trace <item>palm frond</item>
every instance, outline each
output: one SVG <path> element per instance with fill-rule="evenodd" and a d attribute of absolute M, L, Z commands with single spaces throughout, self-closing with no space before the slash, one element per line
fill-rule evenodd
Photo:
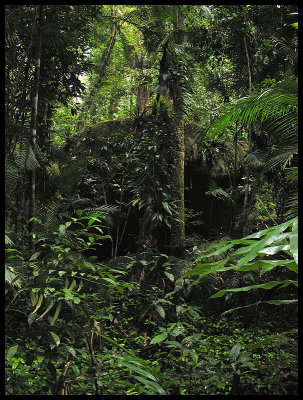
<path fill-rule="evenodd" d="M 285 169 L 285 175 L 287 180 L 291 183 L 297 184 L 298 182 L 298 167 L 290 167 Z"/>
<path fill-rule="evenodd" d="M 272 35 L 271 38 L 272 42 L 274 43 L 278 50 L 279 50 L 290 57 L 293 63 L 295 62 L 298 56 L 298 54 L 296 50 L 289 45 L 283 37 L 279 37 L 275 35 Z"/>
<path fill-rule="evenodd" d="M 23 169 L 28 170 L 33 170 L 40 166 L 37 160 L 35 153 L 32 148 L 32 146 L 27 142 L 29 141 L 22 141 L 24 142 L 20 143 L 19 152 L 15 157 L 15 161 L 17 166 L 21 171 Z"/>
<path fill-rule="evenodd" d="M 298 115 L 297 111 L 295 112 L 291 112 L 281 117 L 278 117 L 273 120 L 267 122 L 265 126 L 267 130 L 271 131 L 274 136 L 275 143 L 284 143 L 291 144 L 289 143 L 297 144 L 298 140 L 297 132 L 298 122 Z"/>
<path fill-rule="evenodd" d="M 297 151 L 297 146 L 282 146 L 278 148 L 277 148 L 269 154 L 269 158 L 264 167 L 264 171 L 272 170 L 276 168 L 281 168 L 283 169 L 287 167 L 290 163 L 293 158 L 294 154 L 296 154 L 298 150 Z"/>
<path fill-rule="evenodd" d="M 7 196 L 11 189 L 15 186 L 19 179 L 19 169 L 13 159 L 7 158 L 5 164 L 5 191 Z"/>
<path fill-rule="evenodd" d="M 246 154 L 245 158 L 245 162 L 249 167 L 256 168 L 260 168 L 264 167 L 266 161 L 265 161 L 264 157 L 264 153 L 260 151 L 256 150 L 255 151 L 250 153 Z"/>
<path fill-rule="evenodd" d="M 234 124 L 237 122 L 243 125 L 249 125 L 258 120 L 262 123 L 269 120 L 271 121 L 278 119 L 289 117 L 288 124 L 297 124 L 296 117 L 298 110 L 298 100 L 297 93 L 298 82 L 296 77 L 292 77 L 287 79 L 268 89 L 258 94 L 255 94 L 242 98 L 235 102 L 227 105 L 222 109 L 223 115 L 216 120 L 208 129 L 207 134 L 211 136 L 224 130 L 229 126 Z"/>
<path fill-rule="evenodd" d="M 286 202 L 286 206 L 285 219 L 287 220 L 298 216 L 298 195 L 297 191 L 291 194 L 290 194 Z"/>

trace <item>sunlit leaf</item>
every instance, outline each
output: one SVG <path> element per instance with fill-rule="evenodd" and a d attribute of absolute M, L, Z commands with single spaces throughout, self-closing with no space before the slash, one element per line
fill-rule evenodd
<path fill-rule="evenodd" d="M 159 343 L 165 340 L 168 336 L 166 332 L 162 332 L 164 333 L 159 334 L 152 338 L 151 342 L 150 343 L 150 344 L 154 344 Z"/>
<path fill-rule="evenodd" d="M 6 360 L 9 361 L 13 358 L 16 353 L 18 349 L 18 343 L 17 345 L 11 346 L 8 350 L 6 356 Z"/>

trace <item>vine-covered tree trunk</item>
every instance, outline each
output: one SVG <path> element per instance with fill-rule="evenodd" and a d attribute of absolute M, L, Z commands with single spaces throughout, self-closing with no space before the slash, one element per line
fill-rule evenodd
<path fill-rule="evenodd" d="M 34 155 L 36 148 L 36 133 L 37 117 L 38 105 L 39 91 L 40 69 L 41 56 L 42 42 L 42 31 L 44 6 L 40 5 L 36 7 L 38 16 L 37 21 L 37 34 L 36 45 L 35 68 L 34 83 L 33 87 L 32 98 L 32 108 L 31 112 L 30 133 L 30 145 Z M 30 178 L 29 215 L 29 219 L 32 219 L 29 223 L 29 231 L 30 233 L 35 231 L 35 223 L 33 219 L 35 216 L 36 194 L 36 186 L 35 167 L 30 172 Z M 35 250 L 35 241 L 32 235 L 30 241 L 30 246 L 31 250 Z"/>
<path fill-rule="evenodd" d="M 172 181 L 174 189 L 173 192 L 173 196 L 177 206 L 177 215 L 172 218 L 171 231 L 171 250 L 173 255 L 182 257 L 184 254 L 185 230 L 184 203 L 184 155 L 185 151 L 184 142 L 184 127 L 183 104 L 182 85 L 181 87 L 182 68 L 181 64 L 175 66 L 176 71 L 173 75 L 170 94 L 172 99 L 173 105 L 175 127 L 174 140 L 173 139 L 174 145 L 172 149 L 173 171 Z M 183 42 L 183 16 L 181 10 L 181 6 L 178 6 L 177 16 L 175 25 L 176 43 L 177 45 Z"/>

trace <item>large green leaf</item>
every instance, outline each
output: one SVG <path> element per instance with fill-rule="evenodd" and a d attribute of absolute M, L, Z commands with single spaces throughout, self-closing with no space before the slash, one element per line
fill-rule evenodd
<path fill-rule="evenodd" d="M 252 290 L 259 289 L 271 289 L 277 286 L 284 287 L 289 286 L 287 285 L 293 284 L 298 287 L 298 282 L 293 280 L 285 280 L 283 281 L 272 281 L 265 283 L 261 284 L 253 285 L 237 288 L 233 288 L 225 289 L 221 290 L 210 297 L 211 298 L 213 298 L 222 297 L 225 293 L 230 292 L 239 292 Z"/>
<path fill-rule="evenodd" d="M 255 270 L 259 268 L 261 268 L 260 275 L 261 275 L 270 270 L 274 268 L 279 266 L 283 266 L 295 272 L 298 272 L 298 267 L 296 263 L 292 260 L 287 260 L 284 259 L 280 260 L 257 260 L 257 261 L 242 265 L 241 267 L 235 266 L 235 270 L 240 271 L 244 271 Z"/>
<path fill-rule="evenodd" d="M 292 231 L 290 234 L 290 251 L 296 263 L 298 264 L 298 221 L 296 218 L 293 223 Z"/>
<path fill-rule="evenodd" d="M 137 367 L 139 366 L 133 364 L 133 362 L 129 361 L 131 362 L 126 361 L 121 358 L 120 361 L 122 365 L 126 367 L 132 371 L 137 373 L 143 376 L 148 379 L 153 380 L 151 381 L 156 381 L 156 379 L 149 371 L 142 368 L 142 364 L 141 367 Z"/>
<path fill-rule="evenodd" d="M 167 395 L 167 393 L 165 391 L 158 383 L 148 380 L 145 379 L 140 376 L 134 376 L 137 380 L 144 384 L 144 385 L 153 391 L 161 395 Z"/>
<path fill-rule="evenodd" d="M 165 319 L 165 312 L 164 308 L 160 305 L 159 304 L 155 304 L 155 307 L 158 313 L 161 317 L 161 318 Z"/>
<path fill-rule="evenodd" d="M 212 136 L 216 133 L 220 132 L 228 126 L 236 123 L 236 122 L 249 125 L 259 118 L 261 122 L 278 119 L 280 117 L 286 117 L 293 114 L 297 116 L 298 99 L 297 92 L 298 83 L 296 78 L 289 78 L 279 83 L 274 87 L 268 89 L 258 94 L 253 94 L 238 100 L 236 103 L 232 103 L 225 105 L 222 109 L 223 115 L 212 124 L 208 131 L 208 135 Z M 293 125 L 288 124 L 288 128 Z"/>
<path fill-rule="evenodd" d="M 248 253 L 236 263 L 236 269 L 247 263 L 258 256 L 258 254 L 261 250 L 275 242 L 281 240 L 281 233 L 293 223 L 293 219 L 282 224 L 278 225 L 273 228 L 266 234 L 264 238 L 254 243 L 247 247 Z M 239 254 L 239 251 L 237 251 L 233 254 L 235 255 Z"/>
<path fill-rule="evenodd" d="M 169 335 L 165 332 L 164 332 L 160 334 L 159 334 L 152 338 L 151 342 L 150 343 L 150 344 L 154 344 L 159 343 L 165 340 L 168 336 Z"/>
<path fill-rule="evenodd" d="M 231 359 L 235 361 L 237 358 L 240 352 L 241 348 L 242 347 L 240 343 L 236 343 L 232 348 L 229 355 Z"/>
<path fill-rule="evenodd" d="M 273 305 L 286 305 L 295 303 L 299 300 L 295 299 L 292 299 L 288 300 L 276 300 L 260 301 L 243 306 L 240 306 L 235 308 L 229 309 L 223 312 L 222 315 L 223 315 L 227 314 L 236 310 L 238 310 L 251 307 L 254 306 L 258 306 L 261 304 L 265 304 L 265 303 Z"/>
<path fill-rule="evenodd" d="M 8 350 L 6 356 L 6 360 L 9 361 L 13 358 L 16 353 L 18 349 L 18 343 L 17 345 L 11 346 Z"/>

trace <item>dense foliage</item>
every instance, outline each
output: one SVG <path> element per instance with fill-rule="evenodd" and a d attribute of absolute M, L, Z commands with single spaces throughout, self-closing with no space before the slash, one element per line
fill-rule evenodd
<path fill-rule="evenodd" d="M 7 395 L 156 395 L 228 394 L 261 395 L 298 394 L 297 386 L 298 186 L 298 111 L 297 6 L 293 5 L 5 5 L 5 160 L 6 164 L 5 259 L 5 363 Z"/>

